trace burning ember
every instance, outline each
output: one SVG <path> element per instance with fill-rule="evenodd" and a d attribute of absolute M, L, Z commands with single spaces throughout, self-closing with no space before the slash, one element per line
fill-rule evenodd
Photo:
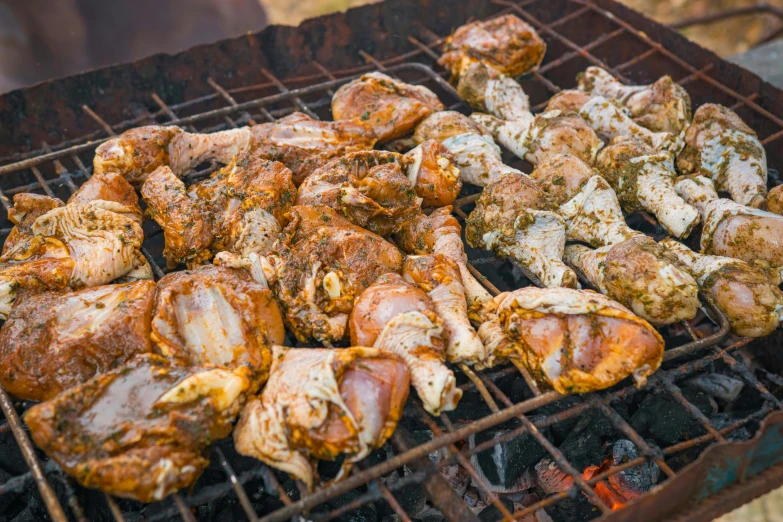
<path fill-rule="evenodd" d="M 628 499 L 621 493 L 615 490 L 607 480 L 599 480 L 594 487 L 596 493 L 604 502 L 608 506 L 614 511 L 624 507 Z M 583 471 L 582 476 L 588 482 L 593 476 L 604 472 L 611 468 L 612 464 L 612 459 L 608 458 L 599 466 L 589 466 Z"/>

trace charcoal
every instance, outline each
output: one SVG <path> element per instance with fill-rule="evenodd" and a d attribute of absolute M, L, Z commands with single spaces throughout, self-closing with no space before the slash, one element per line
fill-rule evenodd
<path fill-rule="evenodd" d="M 427 509 L 427 498 L 419 485 L 413 484 L 393 491 L 393 495 L 402 509 L 411 517 L 416 517 Z M 378 512 L 378 516 L 384 518 L 394 514 L 392 508 L 385 502 L 380 502 L 376 505 Z"/>
<path fill-rule="evenodd" d="M 586 416 L 582 416 L 577 424 L 559 447 L 565 457 L 576 469 L 581 471 L 588 466 L 599 464 L 604 460 L 606 454 L 604 450 L 604 441 L 614 436 L 614 429 L 610 422 L 605 416 L 597 414 L 591 414 Z"/>
<path fill-rule="evenodd" d="M 463 496 L 463 500 L 468 507 L 475 513 L 479 513 L 481 511 L 485 508 L 487 504 L 482 498 L 480 491 L 475 487 L 469 487 Z"/>
<path fill-rule="evenodd" d="M 560 422 L 554 424 L 550 427 L 551 437 L 554 444 L 558 446 L 564 441 L 580 420 L 580 415 L 574 415 Z M 548 404 L 534 411 L 543 416 L 548 416 L 556 414 L 583 402 L 581 397 L 574 395 L 570 395 L 560 399 L 553 403 Z"/>
<path fill-rule="evenodd" d="M 443 522 L 444 518 L 441 512 L 434 508 L 429 508 L 415 519 L 420 522 Z"/>
<path fill-rule="evenodd" d="M 504 493 L 522 491 L 531 488 L 533 476 L 531 471 L 537 462 L 546 455 L 546 451 L 535 440 L 533 436 L 525 432 L 508 441 L 500 442 L 488 450 L 472 455 L 471 463 L 490 485 L 493 492 L 499 492 Z M 469 440 L 471 449 L 489 440 L 496 439 L 512 430 L 504 429 L 491 429 L 471 436 Z"/>
<path fill-rule="evenodd" d="M 630 421 L 631 426 L 642 436 L 653 440 L 658 446 L 665 447 L 703 435 L 706 431 L 699 421 L 684 409 L 671 395 L 664 393 L 653 395 L 648 395 L 642 403 L 639 409 L 632 417 Z M 708 416 L 713 413 L 711 404 L 707 395 L 696 390 L 685 388 L 682 392 L 687 400 Z"/>
<path fill-rule="evenodd" d="M 213 520 L 216 522 L 232 522 L 246 519 L 247 517 L 241 505 L 237 502 L 233 502 L 233 503 L 218 513 L 216 517 L 209 520 Z"/>
<path fill-rule="evenodd" d="M 726 375 L 715 373 L 709 373 L 707 374 L 701 374 L 685 381 L 684 386 L 698 390 L 720 400 L 727 402 L 732 402 L 738 397 L 744 386 L 743 381 Z"/>
<path fill-rule="evenodd" d="M 553 522 L 583 522 L 597 518 L 601 514 L 600 510 L 587 500 L 587 499 L 582 493 L 577 495 L 561 500 L 555 504 L 544 508 L 547 515 L 551 518 Z"/>
<path fill-rule="evenodd" d="M 609 476 L 608 480 L 612 487 L 628 500 L 632 500 L 642 495 L 651 489 L 656 483 L 661 470 L 655 462 L 648 462 Z M 630 440 L 620 439 L 613 445 L 612 459 L 615 466 L 634 460 L 639 456 L 636 447 Z"/>
<path fill-rule="evenodd" d="M 4 433 L 0 433 L 0 467 L 6 472 L 13 476 L 21 475 L 29 470 L 29 469 L 18 445 L 14 438 L 12 433 L 9 431 Z"/>
<path fill-rule="evenodd" d="M 0 519 L 3 519 L 6 512 L 9 508 L 20 495 L 14 492 L 11 492 L 0 495 Z M 4 484 L 11 478 L 10 474 L 0 469 L 0 484 Z"/>
<path fill-rule="evenodd" d="M 339 518 L 345 522 L 375 522 L 378 518 L 377 510 L 374 503 L 366 503 L 359 507 L 343 515 Z M 362 494 L 360 491 L 352 490 L 333 499 L 328 502 L 328 506 L 332 510 L 343 506 L 353 501 Z"/>
<path fill-rule="evenodd" d="M 570 489 L 573 484 L 573 479 L 559 468 L 554 461 L 547 458 L 540 461 L 535 467 L 537 485 L 547 494 L 557 493 Z"/>
<path fill-rule="evenodd" d="M 498 507 L 490 503 L 478 514 L 478 518 L 483 522 L 495 522 L 503 520 L 504 517 Z M 504 505 L 509 512 L 514 513 L 514 508 L 513 501 L 504 497 L 499 497 L 499 501 Z"/>
<path fill-rule="evenodd" d="M 734 412 L 732 413 L 721 413 L 714 416 L 710 419 L 717 430 L 720 430 L 736 422 L 740 418 L 744 417 L 750 414 L 750 412 Z M 728 440 L 733 441 L 741 441 L 750 439 L 752 435 L 751 431 L 745 426 L 743 426 L 723 436 Z"/>

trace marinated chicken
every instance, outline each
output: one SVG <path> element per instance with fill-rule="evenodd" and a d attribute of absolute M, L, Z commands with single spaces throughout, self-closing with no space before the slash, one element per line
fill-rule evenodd
<path fill-rule="evenodd" d="M 285 334 L 281 315 L 269 289 L 258 283 L 245 271 L 215 266 L 205 266 L 193 271 L 181 271 L 168 274 L 159 280 L 152 323 L 152 338 L 161 354 L 185 365 L 216 365 L 231 368 L 245 365 L 251 370 L 254 383 L 261 384 L 266 380 L 271 362 L 271 346 L 283 343 Z"/>
<path fill-rule="evenodd" d="M 468 305 L 468 310 L 473 320 L 480 321 L 480 317 L 475 315 L 483 303 L 492 298 L 484 287 L 474 278 L 467 266 L 467 257 L 464 250 L 464 245 L 460 237 L 461 227 L 455 217 L 451 215 L 451 206 L 439 208 L 429 215 L 421 214 L 414 219 L 406 223 L 395 237 L 396 242 L 405 253 L 421 255 L 436 253 L 446 256 L 458 266 L 463 284 Z"/>
<path fill-rule="evenodd" d="M 514 15 L 508 14 L 486 21 L 477 21 L 459 27 L 445 42 L 444 52 L 438 63 L 449 70 L 455 83 L 469 66 L 477 61 L 490 66 L 506 76 L 514 77 L 536 70 L 543 59 L 546 49 L 546 44 L 532 27 Z"/>
<path fill-rule="evenodd" d="M 500 148 L 495 143 L 491 135 L 486 129 L 469 118 L 455 111 L 440 111 L 427 118 L 417 127 L 413 138 L 415 143 L 421 144 L 429 140 L 435 140 L 439 142 L 450 151 L 459 170 L 462 181 L 476 185 L 485 186 L 504 175 L 512 173 L 522 173 L 502 163 Z"/>
<path fill-rule="evenodd" d="M 593 96 L 601 96 L 618 102 L 627 110 L 633 121 L 654 132 L 667 132 L 677 135 L 691 122 L 691 100 L 686 90 L 667 75 L 660 78 L 652 84 L 633 86 L 623 84 L 603 68 L 592 66 L 579 75 L 578 82 L 579 89 Z"/>
<path fill-rule="evenodd" d="M 404 361 L 410 372 L 411 384 L 417 392 L 425 409 L 435 416 L 454 409 L 462 395 L 462 391 L 456 387 L 456 380 L 452 371 L 445 366 L 447 333 L 436 306 L 425 291 L 404 279 L 399 274 L 391 273 L 382 276 L 359 296 L 351 313 L 349 324 L 352 346 L 367 346 L 394 353 Z"/>
<path fill-rule="evenodd" d="M 595 132 L 601 140 L 608 141 L 618 136 L 624 136 L 637 138 L 658 151 L 668 151 L 676 154 L 682 147 L 682 142 L 678 134 L 673 134 L 669 132 L 654 132 L 636 122 L 625 112 L 618 102 L 601 96 L 594 96 L 578 90 L 564 90 L 552 97 L 547 105 L 546 112 L 559 111 L 563 114 L 578 114 Z"/>
<path fill-rule="evenodd" d="M 395 354 L 370 348 L 326 349 L 293 349 L 277 346 L 273 350 L 273 362 L 270 377 L 260 396 L 249 401 L 243 410 L 233 434 L 236 449 L 240 454 L 257 458 L 272 467 L 286 472 L 312 490 L 318 479 L 316 460 L 334 460 L 344 454 L 345 459 L 338 479 L 346 475 L 353 465 L 385 442 L 396 428 L 409 392 L 410 374 L 404 362 Z"/>
<path fill-rule="evenodd" d="M 268 159 L 281 162 L 292 171 L 294 183 L 298 186 L 315 169 L 348 153 L 372 149 L 377 139 L 371 127 L 366 123 L 359 120 L 318 121 L 302 113 L 296 112 L 290 115 L 273 122 L 253 126 L 251 130 L 254 137 L 254 151 Z"/>
<path fill-rule="evenodd" d="M 622 136 L 613 139 L 611 143 L 598 154 L 596 165 L 602 175 L 616 191 L 619 200 L 626 212 L 646 210 L 655 215 L 661 225 L 672 235 L 679 238 L 687 237 L 695 226 L 701 221 L 698 210 L 684 201 L 677 193 L 674 187 L 676 175 L 671 155 L 665 152 L 656 152 L 638 139 Z"/>
<path fill-rule="evenodd" d="M 684 174 L 700 174 L 712 179 L 719 191 L 727 191 L 736 203 L 762 209 L 766 203 L 767 187 L 767 163 L 765 150 L 755 133 L 739 116 L 730 109 L 717 104 L 703 104 L 695 113 L 692 123 L 685 133 L 685 147 L 677 158 L 677 167 Z"/>
<path fill-rule="evenodd" d="M 332 113 L 335 120 L 359 120 L 369 125 L 380 143 L 390 141 L 404 136 L 413 130 L 418 123 L 434 112 L 444 110 L 444 106 L 432 91 L 423 86 L 411 85 L 394 79 L 380 72 L 371 72 L 340 87 L 332 98 Z"/>
<path fill-rule="evenodd" d="M 462 189 L 462 181 L 460 177 L 460 170 L 455 164 L 454 158 L 448 149 L 442 144 L 435 140 L 427 140 L 406 153 L 406 157 L 413 158 L 413 162 L 407 169 L 408 178 L 414 186 L 417 195 L 422 199 L 422 207 L 440 207 L 453 204 Z"/>
<path fill-rule="evenodd" d="M 296 194 L 291 172 L 281 163 L 264 159 L 253 152 L 246 152 L 237 156 L 227 165 L 204 180 L 187 187 L 169 168 L 164 166 L 149 175 L 141 190 L 149 214 L 163 228 L 165 239 L 164 256 L 170 269 L 182 263 L 190 268 L 210 261 L 217 252 L 228 251 L 246 255 L 252 252 L 263 253 L 268 249 L 284 222 L 283 217 L 291 208 Z"/>
<path fill-rule="evenodd" d="M 559 205 L 558 212 L 565 220 L 567 240 L 584 242 L 596 247 L 611 245 L 641 234 L 627 226 L 616 194 L 606 181 L 580 159 L 571 155 L 557 155 L 537 166 L 530 175 L 544 191 L 553 203 Z"/>
<path fill-rule="evenodd" d="M 19 198 L 23 209 L 10 211 L 21 224 L 12 235 L 12 246 L 5 248 L 0 260 L 0 317 L 5 318 L 19 293 L 86 288 L 105 284 L 148 264 L 141 251 L 143 233 L 139 224 L 125 215 L 134 213 L 132 209 L 115 202 L 99 200 L 84 204 L 71 204 L 54 208 L 41 215 L 30 226 L 28 217 L 42 210 L 25 207 L 28 198 Z M 58 203 L 51 201 L 38 201 L 46 207 Z"/>
<path fill-rule="evenodd" d="M 768 211 L 779 215 L 783 215 L 783 185 L 779 185 L 771 189 L 768 193 L 766 207 Z"/>
<path fill-rule="evenodd" d="M 586 393 L 611 387 L 629 376 L 640 386 L 661 364 L 664 346 L 663 339 L 649 324 L 618 303 L 598 293 L 563 288 L 549 289 L 529 287 L 515 291 L 503 293 L 494 298 L 495 314 L 478 330 L 486 345 L 494 347 L 494 364 L 515 359 L 525 366 L 537 382 L 560 393 Z"/>
<path fill-rule="evenodd" d="M 699 305 L 697 284 L 693 277 L 684 269 L 678 259 L 647 236 L 639 235 L 623 242 L 593 250 L 581 245 L 568 245 L 565 249 L 564 259 L 584 274 L 591 284 L 603 293 L 627 307 L 640 317 L 657 326 L 669 324 L 682 320 L 692 319 L 696 315 Z"/>
<path fill-rule="evenodd" d="M 2 249 L 2 256 L 15 248 L 19 243 L 29 241 L 33 234 L 32 229 L 37 218 L 56 208 L 64 206 L 64 203 L 59 199 L 33 193 L 20 193 L 13 196 L 13 207 L 8 210 L 8 218 L 14 225 L 14 226 L 6 239 Z"/>
<path fill-rule="evenodd" d="M 502 258 L 510 257 L 529 269 L 546 287 L 577 287 L 576 274 L 561 261 L 566 239 L 566 229 L 564 219 L 556 213 L 554 207 L 540 188 L 526 175 L 506 175 L 484 189 L 466 223 L 466 240 L 472 247 L 492 250 Z"/>
<path fill-rule="evenodd" d="M 472 107 L 487 114 L 477 113 L 470 116 L 473 120 L 492 132 L 497 141 L 519 157 L 527 160 L 533 164 L 543 161 L 550 155 L 562 153 L 570 153 L 578 156 L 588 163 L 592 163 L 598 150 L 603 145 L 594 132 L 579 116 L 569 115 L 562 115 L 558 112 L 549 112 L 535 116 L 530 112 L 528 98 L 519 84 L 512 79 L 504 76 L 486 65 L 475 63 L 469 67 L 462 76 L 458 85 L 458 93 Z"/>
<path fill-rule="evenodd" d="M 469 364 L 486 359 L 486 355 L 484 347 L 471 324 L 468 317 L 466 296 L 458 265 L 450 258 L 441 254 L 407 256 L 403 263 L 403 277 L 428 293 L 438 315 L 443 321 L 445 329 L 446 354 L 449 361 L 455 363 L 464 362 Z"/>
<path fill-rule="evenodd" d="M 120 174 L 116 172 L 105 172 L 95 174 L 83 184 L 68 200 L 68 204 L 84 204 L 99 200 L 114 202 L 130 209 L 122 214 L 142 225 L 142 212 L 136 192 L 131 184 Z"/>
<path fill-rule="evenodd" d="M 396 232 L 401 225 L 421 213 L 421 201 L 407 175 L 406 171 L 414 163 L 413 159 L 393 152 L 375 151 L 364 151 L 345 155 L 316 170 L 300 185 L 296 205 L 325 205 L 343 215 L 354 224 L 383 236 Z"/>
<path fill-rule="evenodd" d="M 219 132 L 203 134 L 186 132 L 176 126 L 158 126 L 154 125 L 130 129 L 98 146 L 93 162 L 94 174 L 111 173 L 119 173 L 130 183 L 137 187 L 142 185 L 148 176 L 158 168 L 164 166 L 169 166 L 175 176 L 180 177 L 200 164 L 211 160 L 226 164 L 239 153 L 250 149 L 253 143 L 253 135 L 247 128 L 233 129 Z"/>
<path fill-rule="evenodd" d="M 243 404 L 249 384 L 245 368 L 230 370 L 219 368 L 173 366 L 162 357 L 148 354 L 138 356 L 128 363 L 92 379 L 28 410 L 25 418 L 35 444 L 86 488 L 99 488 L 110 495 L 146 502 L 158 501 L 182 488 L 192 485 L 209 463 L 203 452 L 210 443 L 230 435 L 233 420 Z"/>
<path fill-rule="evenodd" d="M 63 391 L 85 382 L 95 376 L 125 363 L 138 354 L 151 352 L 150 322 L 155 294 L 155 283 L 151 281 L 139 281 L 134 283 L 99 286 L 68 293 L 46 292 L 23 297 L 13 308 L 0 332 L 0 382 L 7 391 L 19 399 L 42 401 L 51 399 Z"/>
<path fill-rule="evenodd" d="M 381 275 L 391 272 L 399 273 L 402 265 L 402 256 L 395 247 L 376 234 L 355 225 L 329 208 L 322 206 L 294 206 L 289 216 L 289 222 L 271 249 L 272 254 L 265 257 L 266 266 L 263 275 L 273 290 L 282 310 L 286 324 L 301 342 L 311 340 L 334 342 L 341 340 L 347 333 L 347 322 L 355 300 Z"/>
<path fill-rule="evenodd" d="M 771 281 L 766 273 L 741 260 L 720 256 L 702 255 L 694 252 L 684 245 L 670 238 L 666 238 L 659 243 L 678 258 L 696 280 L 702 290 L 713 298 L 718 307 L 728 316 L 732 332 L 737 335 L 749 337 L 759 337 L 771 334 L 783 319 L 783 293 L 778 286 L 779 280 Z"/>
<path fill-rule="evenodd" d="M 695 206 L 701 214 L 703 225 L 700 247 L 703 254 L 736 258 L 751 264 L 758 264 L 761 268 L 776 270 L 783 276 L 783 216 L 742 205 L 732 200 L 719 198 L 712 181 L 702 176 L 691 176 L 679 179 L 675 187 L 679 194 L 689 203 Z"/>

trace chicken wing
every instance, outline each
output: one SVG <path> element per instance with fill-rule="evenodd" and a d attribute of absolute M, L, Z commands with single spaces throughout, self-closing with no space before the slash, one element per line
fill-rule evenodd
<path fill-rule="evenodd" d="M 140 281 L 128 284 L 99 286 L 68 293 L 48 292 L 23 297 L 14 307 L 0 333 L 0 382 L 6 390 L 19 399 L 42 401 L 51 399 L 60 393 L 127 362 L 137 354 L 150 352 L 150 321 L 155 294 L 155 283 L 151 281 Z"/>
<path fill-rule="evenodd" d="M 289 223 L 271 249 L 272 253 L 266 257 L 268 267 L 264 274 L 275 294 L 282 309 L 286 324 L 301 342 L 305 342 L 313 338 L 319 341 L 337 342 L 347 334 L 347 324 L 355 299 L 381 275 L 391 272 L 400 273 L 403 257 L 395 247 L 377 235 L 353 224 L 326 206 L 296 206 L 291 210 Z"/>
<path fill-rule="evenodd" d="M 417 195 L 422 198 L 422 207 L 440 207 L 453 204 L 460 192 L 462 187 L 460 172 L 450 151 L 442 144 L 435 140 L 427 140 L 406 153 L 406 156 L 415 160 L 407 169 L 408 178 L 414 186 Z"/>
<path fill-rule="evenodd" d="M 180 177 L 200 164 L 212 160 L 222 163 L 227 163 L 240 152 L 249 150 L 253 141 L 253 134 L 246 128 L 241 128 L 206 134 L 186 132 L 176 126 L 145 126 L 131 129 L 105 142 L 98 147 L 93 162 L 95 174 L 114 172 L 120 174 L 130 183 L 137 187 L 142 185 L 149 174 L 162 166 L 169 166 L 176 177 Z"/>
<path fill-rule="evenodd" d="M 703 226 L 700 245 L 702 254 L 725 256 L 743 260 L 748 263 L 760 265 L 762 268 L 776 270 L 783 276 L 783 216 L 742 205 L 732 200 L 719 198 L 712 181 L 702 176 L 681 177 L 675 186 L 679 194 L 688 202 L 698 208 L 702 216 Z"/>
<path fill-rule="evenodd" d="M 121 214 L 142 225 L 142 212 L 136 192 L 131 184 L 120 174 L 116 172 L 104 172 L 95 174 L 83 184 L 68 200 L 68 204 L 84 204 L 99 200 L 114 202 L 130 210 Z"/>
<path fill-rule="evenodd" d="M 765 149 L 752 129 L 745 124 L 739 116 L 730 109 L 717 104 L 703 104 L 695 113 L 692 123 L 685 133 L 685 147 L 677 158 L 677 166 L 683 174 L 697 173 L 714 180 L 718 190 L 728 192 L 737 203 L 757 208 L 764 208 L 767 192 L 767 163 Z"/>
<path fill-rule="evenodd" d="M 486 21 L 477 21 L 459 27 L 445 42 L 444 53 L 439 60 L 439 64 L 449 70 L 455 83 L 461 75 L 472 63 L 479 62 L 486 64 L 508 76 L 514 77 L 536 70 L 543 59 L 547 46 L 533 28 L 514 15 L 508 14 Z"/>
<path fill-rule="evenodd" d="M 413 135 L 413 139 L 417 144 L 433 139 L 439 142 L 450 151 L 459 170 L 462 181 L 483 187 L 488 185 L 498 178 L 507 174 L 521 174 L 521 172 L 504 164 L 500 156 L 500 148 L 496 145 L 490 133 L 483 127 L 466 116 L 454 111 L 441 111 L 434 114 L 420 123 Z"/>
<path fill-rule="evenodd" d="M 361 294 L 352 310 L 349 322 L 352 346 L 369 346 L 397 354 L 407 365 L 410 372 L 412 385 L 417 392 L 425 409 L 436 417 L 443 411 L 454 410 L 463 392 L 456 386 L 456 378 L 444 363 L 446 358 L 444 321 L 438 315 L 436 306 L 425 291 L 407 281 L 397 274 L 391 273 L 382 276 Z"/>
<path fill-rule="evenodd" d="M 286 472 L 305 483 L 310 490 L 314 487 L 318 475 L 313 461 L 331 460 L 345 454 L 345 460 L 338 479 L 345 475 L 352 465 L 367 456 L 373 448 L 381 446 L 395 430 L 409 392 L 410 375 L 404 362 L 392 353 L 369 348 L 327 349 L 293 349 L 277 346 L 273 350 L 273 363 L 269 380 L 259 397 L 249 401 L 243 410 L 233 434 L 236 449 L 240 454 L 257 458 L 272 467 Z"/>
<path fill-rule="evenodd" d="M 626 109 L 633 120 L 640 125 L 654 132 L 667 132 L 677 135 L 691 122 L 691 100 L 686 90 L 669 76 L 665 75 L 652 84 L 633 86 L 623 84 L 604 69 L 592 65 L 578 76 L 578 85 L 579 89 L 593 96 L 599 96 L 618 101 Z"/>
<path fill-rule="evenodd" d="M 114 202 L 98 200 L 85 204 L 71 204 L 53 209 L 38 217 L 29 229 L 30 234 L 19 232 L 12 247 L 5 250 L 0 259 L 0 316 L 4 318 L 8 313 L 19 291 L 35 292 L 45 290 L 79 289 L 108 283 L 147 263 L 140 249 L 143 239 L 143 233 L 139 224 L 123 214 L 133 213 L 130 208 Z"/>
<path fill-rule="evenodd" d="M 444 110 L 444 106 L 433 92 L 425 87 L 405 83 L 380 72 L 371 72 L 340 87 L 332 98 L 332 113 L 335 120 L 359 120 L 368 124 L 372 129 L 379 142 L 383 143 L 407 135 L 422 120 L 434 112 Z"/>
<path fill-rule="evenodd" d="M 271 362 L 271 346 L 283 343 L 285 334 L 281 315 L 269 289 L 256 282 L 245 271 L 215 266 L 205 266 L 196 270 L 170 273 L 159 280 L 152 323 L 152 338 L 161 354 L 187 365 L 216 365 L 232 368 L 245 365 L 251 369 L 254 383 L 261 384 L 266 380 Z"/>
<path fill-rule="evenodd" d="M 64 206 L 63 202 L 57 198 L 31 193 L 20 193 L 13 196 L 14 206 L 8 210 L 8 218 L 14 225 L 5 242 L 2 249 L 2 255 L 4 255 L 15 247 L 21 242 L 30 240 L 33 235 L 32 228 L 37 218 L 56 208 Z"/>
<path fill-rule="evenodd" d="M 546 289 L 528 287 L 516 291 L 503 293 L 494 298 L 496 312 L 479 331 L 486 344 L 497 347 L 494 356 L 497 362 L 514 359 L 522 363 L 540 385 L 550 387 L 560 393 L 586 393 L 607 388 L 631 376 L 639 387 L 661 364 L 664 345 L 662 338 L 647 322 L 633 314 L 620 304 L 594 292 L 562 288 Z"/>
<path fill-rule="evenodd" d="M 659 243 L 678 258 L 696 280 L 702 290 L 712 296 L 716 304 L 729 318 L 732 332 L 737 335 L 749 337 L 759 337 L 771 334 L 783 318 L 783 293 L 777 285 L 778 281 L 771 281 L 766 273 L 741 260 L 720 256 L 702 255 L 694 252 L 684 245 L 670 238 L 666 238 Z"/>
<path fill-rule="evenodd" d="M 302 113 L 296 112 L 274 122 L 256 125 L 251 128 L 254 138 L 254 151 L 268 159 L 281 162 L 292 171 L 294 183 L 298 186 L 315 169 L 348 153 L 372 149 L 378 139 L 369 125 L 359 120 L 342 120 L 331 122 L 315 120 Z"/>
<path fill-rule="evenodd" d="M 636 314 L 654 325 L 659 326 L 694 318 L 699 307 L 697 283 L 673 255 L 668 253 L 649 236 L 640 235 L 623 242 L 594 250 L 581 245 L 568 245 L 565 249 L 564 259 L 571 265 L 580 270 L 595 288 L 632 310 Z"/>
<path fill-rule="evenodd" d="M 509 257 L 526 267 L 548 287 L 577 287 L 577 278 L 573 271 L 562 262 L 563 249 L 566 241 L 565 221 L 555 212 L 555 208 L 534 181 L 525 175 L 506 175 L 484 189 L 466 223 L 466 240 L 472 247 L 492 250 L 501 257 Z"/>
<path fill-rule="evenodd" d="M 643 209 L 652 213 L 669 233 L 679 238 L 687 237 L 695 226 L 701 221 L 698 210 L 684 201 L 676 192 L 674 185 L 676 175 L 671 155 L 665 152 L 656 152 L 639 140 L 631 137 L 621 136 L 613 139 L 611 143 L 598 154 L 596 165 L 602 175 L 616 191 L 618 198 L 626 212 L 632 212 Z"/>
<path fill-rule="evenodd" d="M 460 236 L 461 228 L 458 221 L 451 214 L 451 206 L 440 208 L 428 215 L 421 214 L 404 225 L 395 237 L 396 242 L 405 253 L 419 255 L 435 253 L 443 254 L 456 263 L 459 268 L 468 304 L 468 309 L 472 319 L 479 321 L 479 317 L 475 315 L 483 303 L 492 298 L 484 287 L 474 278 L 467 266 L 467 257 L 464 250 L 464 245 Z"/>
<path fill-rule="evenodd" d="M 355 224 L 383 236 L 396 232 L 401 225 L 421 212 L 421 201 L 406 174 L 406 170 L 413 165 L 413 159 L 393 152 L 375 151 L 364 151 L 345 155 L 316 170 L 300 185 L 296 205 L 326 205 L 342 215 Z"/>
<path fill-rule="evenodd" d="M 170 269 L 182 263 L 191 268 L 212 259 L 216 252 L 230 251 L 242 254 L 265 252 L 281 228 L 283 216 L 292 206 L 296 192 L 290 171 L 281 163 L 264 159 L 252 152 L 246 152 L 237 156 L 227 165 L 204 180 L 187 187 L 168 167 L 163 167 L 150 174 L 141 191 L 149 213 L 163 229 L 165 238 L 164 256 Z"/>
<path fill-rule="evenodd" d="M 225 437 L 231 432 L 232 422 L 244 402 L 249 384 L 245 368 L 231 370 L 212 368 L 171 366 L 163 357 L 149 354 L 138 356 L 127 364 L 96 377 L 28 410 L 24 417 L 36 444 L 84 487 L 98 488 L 111 495 L 146 502 L 158 501 L 182 488 L 192 485 L 209 463 L 203 452 L 211 442 Z"/>

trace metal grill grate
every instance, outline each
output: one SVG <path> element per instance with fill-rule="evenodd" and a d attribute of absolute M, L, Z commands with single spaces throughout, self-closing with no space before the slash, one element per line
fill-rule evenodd
<path fill-rule="evenodd" d="M 596 493 L 594 485 L 612 475 L 652 460 L 669 479 L 676 474 L 664 459 L 685 450 L 726 440 L 725 436 L 745 426 L 754 424 L 782 405 L 732 353 L 751 341 L 743 338 L 725 347 L 729 323 L 704 294 L 701 301 L 720 321 L 712 334 L 702 338 L 688 322 L 661 330 L 667 341 L 666 362 L 703 351 L 702 357 L 657 372 L 642 391 L 627 385 L 587 396 L 585 401 L 543 418 L 530 419 L 529 413 L 563 399 L 555 392 L 541 392 L 526 371 L 521 371 L 529 389 L 526 400 L 514 403 L 496 382 L 519 371 L 512 366 L 474 373 L 468 369 L 454 369 L 464 379 L 463 391 L 479 393 L 490 413 L 472 422 L 455 422 L 459 414 L 434 418 L 425 413 L 418 399 L 410 398 L 409 411 L 434 434 L 432 440 L 411 447 L 401 428 L 391 442 L 393 456 L 373 466 L 362 467 L 345 480 L 308 495 L 284 489 L 274 472 L 260 462 L 238 475 L 219 446 L 212 447 L 212 458 L 226 476 L 226 482 L 175 495 L 161 504 L 146 520 L 196 520 L 191 508 L 214 502 L 233 493 L 249 521 L 282 521 L 309 511 L 308 518 L 322 522 L 335 519 L 368 503 L 385 501 L 403 522 L 410 520 L 395 496 L 404 488 L 431 481 L 433 469 L 456 463 L 463 466 L 504 517 L 519 519 L 568 498 L 569 492 L 556 493 L 520 511 L 511 514 L 470 463 L 470 457 L 523 434 L 531 435 L 559 468 L 573 479 L 575 485 L 604 515 L 612 511 Z M 378 69 L 408 82 L 429 86 L 450 109 L 469 112 L 436 64 L 443 38 L 425 28 L 419 28 L 419 38 L 408 36 L 409 51 L 382 62 L 362 51 L 366 65 L 334 72 L 313 61 L 315 74 L 281 81 L 268 70 L 262 71 L 268 82 L 226 90 L 210 77 L 207 81 L 214 93 L 170 106 L 155 92 L 148 112 L 122 122 L 109 124 L 86 105 L 82 108 L 100 130 L 81 139 L 67 141 L 52 147 L 43 142 L 38 150 L 11 158 L 0 169 L 0 202 L 7 211 L 11 204 L 8 198 L 20 192 L 39 192 L 66 200 L 91 174 L 92 152 L 98 144 L 131 127 L 152 123 L 175 124 L 204 133 L 267 121 L 298 111 L 317 118 L 328 118 L 331 97 L 335 88 L 364 72 Z M 741 94 L 711 76 L 714 64 L 692 65 L 598 5 L 580 0 L 564 0 L 566 14 L 555 20 L 548 19 L 545 0 L 496 0 L 494 16 L 512 12 L 535 27 L 550 47 L 540 70 L 519 80 L 537 111 L 541 109 L 552 94 L 573 86 L 575 74 L 590 65 L 599 65 L 626 82 L 648 81 L 661 74 L 670 74 L 690 91 L 696 105 L 708 101 L 722 102 L 738 112 L 759 134 L 765 146 L 781 147 L 783 121 L 761 105 L 759 93 Z M 633 442 L 640 457 L 587 479 L 540 430 L 572 418 L 596 413 L 605 416 L 619 434 Z M 87 520 L 74 486 L 51 461 L 40 462 L 8 394 L 0 388 L 0 405 L 7 421 L 0 431 L 12 431 L 31 470 L 0 485 L 0 495 L 36 484 L 54 521 Z M 705 369 L 719 360 L 764 398 L 764 406 L 747 416 L 719 429 L 684 397 L 676 383 Z M 704 427 L 706 434 L 663 449 L 649 445 L 619 414 L 612 404 L 645 393 L 667 393 Z M 493 295 L 510 288 L 508 274 L 518 269 L 534 284 L 535 276 L 483 252 L 470 252 L 471 270 Z M 144 250 L 158 280 L 167 272 L 162 261 L 163 236 L 157 224 L 147 222 Z M 262 481 L 263 493 L 279 498 L 285 506 L 270 513 L 256 513 L 244 485 L 252 481 Z M 456 445 L 467 437 L 516 418 L 520 427 L 471 448 Z M 425 488 L 435 505 L 459 518 L 469 514 L 464 504 L 444 506 L 444 495 Z M 351 502 L 331 511 L 318 506 L 356 488 L 364 488 Z M 463 220 L 478 194 L 463 196 L 453 207 L 457 217 Z M 50 478 L 64 485 L 70 516 L 53 491 Z M 430 453 L 445 447 L 452 457 L 435 465 L 426 458 Z M 379 479 L 406 465 L 412 472 L 386 484 Z M 530 173 L 531 166 L 504 152 L 506 163 Z M 213 165 L 185 176 L 188 182 L 205 177 L 218 167 Z M 124 520 L 118 500 L 105 497 L 116 520 Z M 676 347 L 676 329 L 688 333 L 689 341 Z M 0 234 L 10 233 L 10 221 L 0 221 Z M 640 227 L 649 232 L 655 221 L 648 216 Z"/>

